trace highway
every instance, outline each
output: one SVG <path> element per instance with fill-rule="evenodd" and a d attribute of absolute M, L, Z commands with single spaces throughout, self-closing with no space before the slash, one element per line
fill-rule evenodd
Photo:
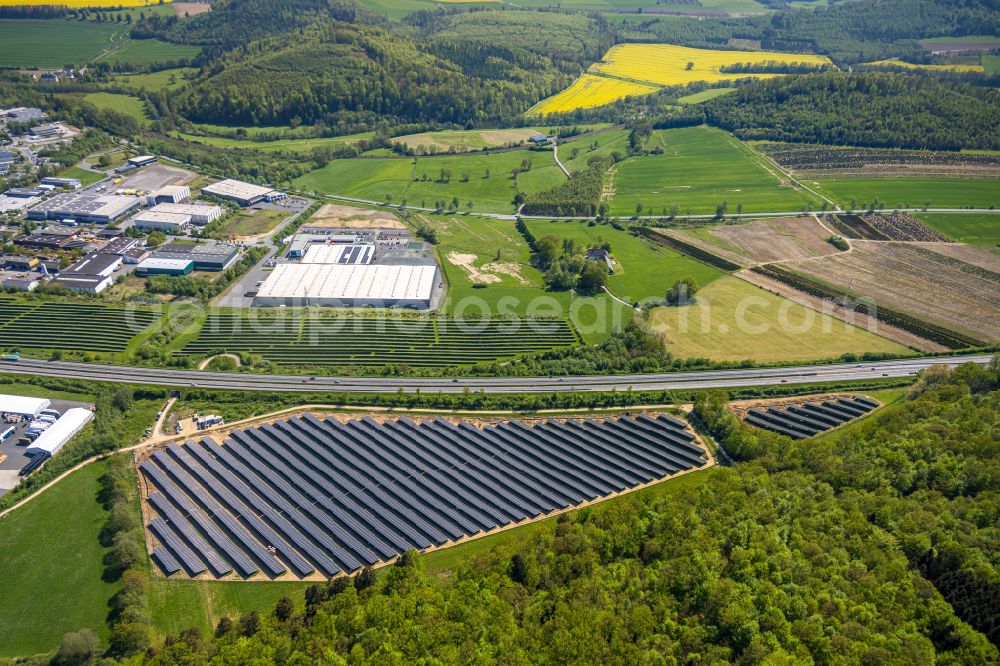
<path fill-rule="evenodd" d="M 970 362 L 985 364 L 991 360 L 990 354 L 958 357 L 920 358 L 870 363 L 815 365 L 775 368 L 738 369 L 631 375 L 547 377 L 464 377 L 458 378 L 348 377 L 206 372 L 202 371 L 133 367 L 27 359 L 0 362 L 0 372 L 6 373 L 164 386 L 231 390 L 366 393 L 422 392 L 429 393 L 460 393 L 467 390 L 491 393 L 537 393 L 630 390 L 641 391 L 730 388 L 787 384 L 830 383 L 911 376 L 935 364 L 954 366 Z"/>

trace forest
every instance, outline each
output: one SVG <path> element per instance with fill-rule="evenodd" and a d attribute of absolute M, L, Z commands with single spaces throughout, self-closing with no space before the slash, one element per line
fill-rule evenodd
<path fill-rule="evenodd" d="M 994 664 L 1000 655 L 982 631 L 996 639 L 997 491 L 1000 483 L 996 430 L 1000 423 L 1000 365 L 929 371 L 903 400 L 862 423 L 818 439 L 798 443 L 734 423 L 719 394 L 700 397 L 696 410 L 742 464 L 702 473 L 697 482 L 669 484 L 660 492 L 639 494 L 571 513 L 433 576 L 423 570 L 422 557 L 412 552 L 378 575 L 369 572 L 309 588 L 302 599 L 279 600 L 277 607 L 221 620 L 213 637 L 191 630 L 153 647 L 144 639 L 115 643 L 119 655 L 135 654 L 130 663 L 161 664 L 218 662 L 347 663 L 493 663 L 516 664 L 601 663 L 655 664 L 686 663 L 696 654 L 700 663 Z"/>
<path fill-rule="evenodd" d="M 741 87 L 736 93 L 712 100 L 704 105 L 705 119 L 711 124 L 732 132 L 740 138 L 871 147 L 946 150 L 1000 148 L 1000 94 L 995 90 L 942 81 L 931 77 L 870 72 L 850 74 L 831 72 L 761 81 Z"/>

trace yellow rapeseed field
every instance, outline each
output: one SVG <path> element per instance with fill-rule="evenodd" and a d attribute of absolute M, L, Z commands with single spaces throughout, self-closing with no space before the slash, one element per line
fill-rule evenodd
<path fill-rule="evenodd" d="M 72 8 L 140 7 L 149 6 L 160 4 L 159 0 L 0 0 L 0 6 L 54 5 L 63 5 Z M 166 3 L 171 0 L 165 0 Z"/>
<path fill-rule="evenodd" d="M 981 65 L 939 64 L 915 64 L 895 59 L 888 59 L 869 63 L 871 65 L 886 65 L 899 67 L 937 71 L 968 72 L 976 72 L 981 73 L 985 71 Z"/>
<path fill-rule="evenodd" d="M 770 52 L 717 50 L 699 49 L 663 44 L 621 44 L 611 48 L 600 62 L 595 64 L 566 90 L 537 104 L 530 113 L 546 114 L 600 106 L 629 95 L 649 94 L 664 86 L 682 85 L 699 81 L 715 82 L 752 77 L 768 78 L 781 74 L 753 74 L 723 73 L 718 70 L 723 66 L 736 64 L 791 63 L 803 63 L 815 65 L 830 65 L 830 60 L 824 56 Z"/>
<path fill-rule="evenodd" d="M 531 109 L 529 113 L 543 115 L 570 111 L 580 108 L 587 108 L 601 106 L 629 96 L 650 94 L 659 89 L 657 86 L 640 84 L 622 80 L 589 74 L 583 74 L 567 89 L 543 101 Z"/>

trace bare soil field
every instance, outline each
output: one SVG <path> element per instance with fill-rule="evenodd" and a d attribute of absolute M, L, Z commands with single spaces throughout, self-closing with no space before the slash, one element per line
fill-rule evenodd
<path fill-rule="evenodd" d="M 870 298 L 876 302 L 984 340 L 1000 342 L 1000 275 L 977 265 L 927 249 L 919 244 L 884 241 L 880 242 L 857 242 L 853 251 L 821 258 L 788 262 L 782 265 L 850 292 Z"/>
<path fill-rule="evenodd" d="M 869 331 L 887 339 L 923 352 L 945 352 L 949 349 L 945 346 L 923 338 L 903 329 L 892 326 L 869 317 L 864 314 L 848 310 L 842 306 L 837 306 L 826 300 L 803 292 L 785 283 L 749 270 L 737 272 L 735 275 L 765 290 L 817 311 L 827 314 L 837 319 Z"/>
<path fill-rule="evenodd" d="M 199 14 L 206 13 L 211 10 L 211 4 L 204 2 L 175 2 L 171 4 L 178 16 L 182 17 L 187 16 L 195 16 Z"/>
<path fill-rule="evenodd" d="M 986 247 L 968 245 L 963 243 L 945 242 L 927 242 L 925 243 L 913 243 L 912 245 L 930 250 L 936 253 L 947 256 L 990 271 L 1000 273 L 1000 254 Z"/>
<path fill-rule="evenodd" d="M 372 228 L 393 229 L 405 229 L 406 227 L 400 220 L 390 213 L 383 211 L 366 209 L 334 204 L 325 204 L 307 221 L 307 226 L 330 228 L 368 229 Z"/>
<path fill-rule="evenodd" d="M 754 220 L 744 224 L 721 226 L 711 229 L 710 233 L 733 245 L 740 247 L 745 255 L 757 263 L 794 260 L 838 253 L 837 249 L 826 240 L 831 234 L 812 217 Z"/>

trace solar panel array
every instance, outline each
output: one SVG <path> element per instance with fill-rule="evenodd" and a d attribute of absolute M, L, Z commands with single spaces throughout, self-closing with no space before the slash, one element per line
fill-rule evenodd
<path fill-rule="evenodd" d="M 232 433 L 223 446 L 208 438 L 156 451 L 140 465 L 149 489 L 149 506 L 156 515 L 147 526 L 158 545 L 151 556 L 165 574 L 255 577 L 335 575 L 387 560 L 410 549 L 428 549 L 619 493 L 707 463 L 703 451 L 683 422 L 667 416 L 545 422 L 530 426 L 516 420 L 483 427 L 437 419 L 417 423 L 403 418 L 380 423 L 368 417 L 346 423 L 307 415 Z"/>
<path fill-rule="evenodd" d="M 855 396 L 851 398 L 845 398 L 814 403 L 791 405 L 785 408 L 773 407 L 765 409 L 749 409 L 744 420 L 752 425 L 788 436 L 795 440 L 817 435 L 870 412 L 879 406 L 878 402 L 867 398 Z"/>

